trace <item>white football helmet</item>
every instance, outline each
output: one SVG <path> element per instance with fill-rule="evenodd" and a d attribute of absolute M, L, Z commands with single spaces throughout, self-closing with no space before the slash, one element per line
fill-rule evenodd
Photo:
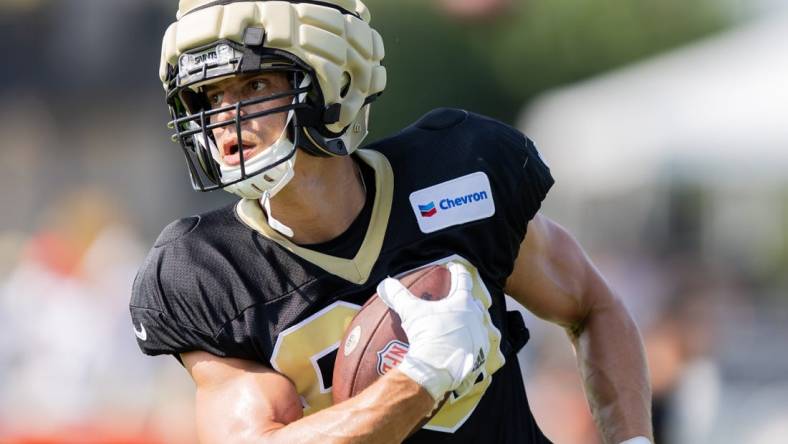
<path fill-rule="evenodd" d="M 180 143 L 186 157 L 194 188 L 203 191 L 222 188 L 246 198 L 259 198 L 266 194 L 270 197 L 283 188 L 293 175 L 296 147 L 316 156 L 345 156 L 356 150 L 367 134 L 369 106 L 386 87 L 386 70 L 381 64 L 385 53 L 382 38 L 370 25 L 370 12 L 360 0 L 283 1 L 257 0 L 181 0 L 176 21 L 167 30 L 164 36 L 160 72 L 172 118 L 173 140 Z M 286 128 L 273 144 L 248 159 L 239 154 L 240 164 L 231 166 L 224 163 L 212 131 L 222 127 L 234 128 L 241 142 L 241 122 L 278 113 L 286 114 Z M 268 71 L 284 72 L 290 80 L 290 90 L 272 95 L 242 100 L 232 105 L 211 108 L 202 87 L 236 75 L 257 73 Z M 250 113 L 248 107 L 284 97 L 292 98 L 290 104 Z M 219 114 L 234 116 L 225 120 L 215 121 Z"/>

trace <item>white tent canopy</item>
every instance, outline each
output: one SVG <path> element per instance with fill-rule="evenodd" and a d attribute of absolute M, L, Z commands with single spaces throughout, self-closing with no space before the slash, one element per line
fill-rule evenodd
<path fill-rule="evenodd" d="M 653 185 L 665 174 L 690 176 L 699 181 L 719 184 L 788 183 L 788 32 L 788 15 L 781 15 L 748 25 L 701 42 L 591 80 L 549 93 L 538 100 L 526 112 L 520 126 L 540 147 L 566 191 L 574 193 L 606 193 Z"/>

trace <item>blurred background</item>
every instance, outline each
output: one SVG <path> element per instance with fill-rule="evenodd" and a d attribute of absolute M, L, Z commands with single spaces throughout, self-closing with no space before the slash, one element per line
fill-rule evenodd
<path fill-rule="evenodd" d="M 659 443 L 785 443 L 788 435 L 788 129 L 788 0 L 368 0 L 375 26 L 385 38 L 390 86 L 373 108 L 371 141 L 401 128 L 436 106 L 467 108 L 517 126 L 535 140 L 557 180 L 543 211 L 576 234 L 639 322 L 646 343 L 654 391 L 654 422 Z M 127 307 L 131 284 L 139 263 L 159 232 L 169 221 L 232 201 L 230 194 L 192 192 L 179 148 L 168 141 L 168 116 L 158 75 L 161 36 L 177 10 L 176 0 L 1 0 L 0 11 L 0 142 L 4 161 L 0 163 L 0 421 L 1 443 L 194 443 L 191 380 L 174 358 L 146 358 L 137 349 Z M 572 351 L 561 330 L 529 316 L 532 340 L 520 355 L 535 415 L 547 435 L 557 443 L 599 443 L 581 391 Z"/>

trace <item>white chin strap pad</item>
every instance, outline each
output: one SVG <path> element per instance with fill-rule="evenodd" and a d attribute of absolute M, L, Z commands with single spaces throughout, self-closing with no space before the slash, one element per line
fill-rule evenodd
<path fill-rule="evenodd" d="M 267 190 L 272 198 L 279 191 L 292 179 L 295 160 L 295 146 L 289 139 L 287 133 L 294 113 L 290 111 L 284 127 L 278 139 L 271 145 L 261 152 L 249 159 L 244 159 L 244 167 L 246 174 L 254 174 L 267 166 L 282 160 L 292 153 L 292 157 L 276 166 L 261 173 L 230 186 L 223 188 L 227 191 L 249 199 L 260 199 Z M 230 166 L 220 161 L 220 153 L 211 145 L 211 153 L 219 164 L 223 182 L 232 182 L 241 178 L 241 166 Z"/>
<path fill-rule="evenodd" d="M 292 152 L 292 158 L 264 172 L 232 185 L 228 185 L 222 189 L 244 198 L 251 199 L 260 199 L 264 192 L 268 191 L 271 198 L 292 179 L 296 154 L 295 147 L 286 135 L 292 115 L 289 115 L 285 128 L 276 142 L 250 159 L 244 159 L 244 168 L 247 174 L 253 174 L 265 167 L 287 157 Z M 207 142 L 201 133 L 194 136 L 195 142 L 203 146 L 207 145 L 213 159 L 220 167 L 222 182 L 232 182 L 241 178 L 241 166 L 228 166 L 221 159 L 221 155 L 217 146 L 209 137 Z"/>
<path fill-rule="evenodd" d="M 226 186 L 225 190 L 246 199 L 261 199 L 266 192 L 271 198 L 284 188 L 294 176 L 294 166 L 297 153 L 294 152 L 292 157 L 288 160 L 260 174 L 254 176 L 232 185 Z"/>

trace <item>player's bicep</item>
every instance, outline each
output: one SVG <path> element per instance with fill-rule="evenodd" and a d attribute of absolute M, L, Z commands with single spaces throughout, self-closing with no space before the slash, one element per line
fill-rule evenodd
<path fill-rule="evenodd" d="M 581 322 L 587 315 L 592 304 L 588 299 L 590 293 L 586 289 L 596 273 L 588 258 L 573 237 L 560 226 L 541 214 L 537 214 L 528 224 L 527 234 L 521 244 L 512 274 L 508 277 L 505 289 L 507 293 L 539 317 L 569 327 Z"/>
<path fill-rule="evenodd" d="M 289 379 L 267 367 L 250 361 L 220 357 L 200 351 L 181 354 L 184 365 L 196 383 L 196 399 L 195 404 L 198 435 L 202 444 L 245 442 L 251 441 L 302 417 L 302 408 L 298 394 Z"/>

